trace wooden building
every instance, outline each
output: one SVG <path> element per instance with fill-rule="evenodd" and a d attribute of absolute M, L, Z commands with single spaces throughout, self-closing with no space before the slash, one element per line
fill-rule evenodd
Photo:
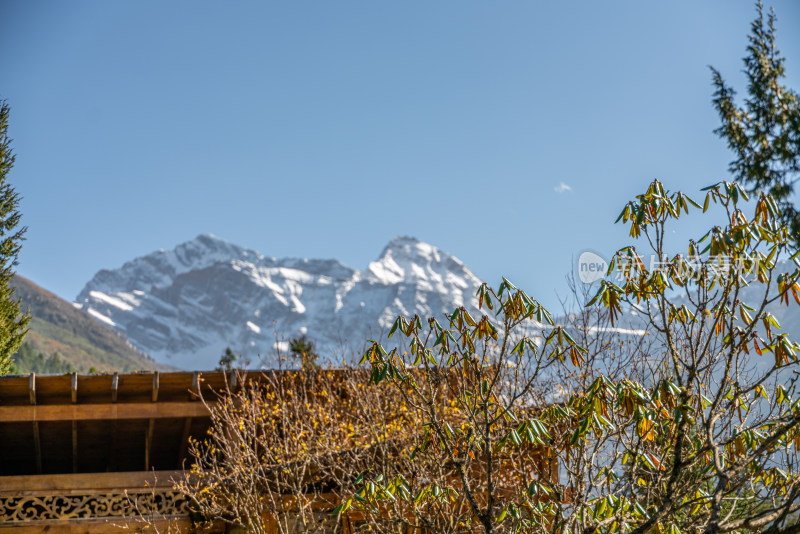
<path fill-rule="evenodd" d="M 189 469 L 188 436 L 203 438 L 211 424 L 209 411 L 198 395 L 201 389 L 206 402 L 214 402 L 227 385 L 235 389 L 235 376 L 218 372 L 147 372 L 130 374 L 0 376 L 0 533 L 30 534 L 44 532 L 58 534 L 126 532 L 176 532 L 212 534 L 238 531 L 221 521 L 198 530 L 193 525 L 188 501 L 174 489 L 172 481 L 184 476 L 184 469 Z M 326 516 L 339 502 L 333 494 L 319 503 L 320 513 L 337 523 L 336 532 L 354 534 L 361 522 L 357 513 L 338 518 Z M 261 374 L 250 372 L 249 379 L 260 380 Z"/>
<path fill-rule="evenodd" d="M 11 533 L 23 534 L 45 532 L 61 534 L 123 532 L 200 532 L 211 534 L 238 531 L 220 521 L 198 530 L 193 525 L 189 503 L 172 485 L 190 467 L 188 444 L 190 436 L 202 439 L 211 425 L 209 409 L 200 399 L 200 392 L 207 402 L 214 402 L 225 389 L 238 387 L 235 376 L 217 372 L 148 373 L 0 377 L 0 534 Z M 363 518 L 354 510 L 339 518 L 328 514 L 339 503 L 336 494 L 324 494 L 314 506 L 337 533 L 354 534 L 364 526 Z M 248 374 L 248 379 L 263 380 L 266 376 L 256 372 Z"/>
<path fill-rule="evenodd" d="M 186 462 L 188 436 L 204 436 L 210 421 L 208 409 L 196 396 L 200 388 L 220 390 L 225 387 L 226 376 L 220 372 L 155 373 L 41 376 L 17 376 L 0 378 L 0 532 L 29 533 L 86 533 L 140 530 L 143 525 L 136 521 L 137 508 L 154 514 L 156 523 L 170 522 L 190 532 L 189 503 L 172 489 L 171 479 L 181 474 Z M 224 531 L 224 526 L 209 531 Z"/>

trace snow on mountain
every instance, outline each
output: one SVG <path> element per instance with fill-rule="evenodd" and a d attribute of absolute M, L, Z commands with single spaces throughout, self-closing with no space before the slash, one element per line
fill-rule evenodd
<path fill-rule="evenodd" d="M 79 294 L 75 303 L 96 319 L 124 333 L 135 346 L 161 362 L 188 369 L 214 368 L 227 346 L 246 357 L 275 357 L 274 346 L 286 347 L 289 339 L 304 333 L 317 344 L 324 359 L 353 360 L 368 340 L 384 337 L 397 315 L 418 313 L 421 317 L 440 317 L 463 304 L 472 314 L 478 314 L 475 292 L 480 281 L 460 260 L 432 246 L 410 237 L 395 237 L 363 272 L 352 269 L 335 260 L 275 259 L 206 234 L 166 251 L 162 250 L 130 261 L 117 270 L 100 270 Z"/>

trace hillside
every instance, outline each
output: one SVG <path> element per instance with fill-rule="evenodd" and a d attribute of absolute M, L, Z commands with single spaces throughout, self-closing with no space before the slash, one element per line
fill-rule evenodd
<path fill-rule="evenodd" d="M 58 354 L 66 365 L 72 365 L 75 369 L 85 371 L 93 367 L 98 371 L 128 371 L 146 369 L 165 368 L 134 347 L 118 333 L 111 330 L 96 321 L 70 303 L 45 290 L 24 277 L 18 276 L 11 282 L 24 308 L 28 307 L 33 317 L 29 325 L 30 331 L 24 342 L 29 346 L 26 350 L 44 354 L 48 356 Z"/>

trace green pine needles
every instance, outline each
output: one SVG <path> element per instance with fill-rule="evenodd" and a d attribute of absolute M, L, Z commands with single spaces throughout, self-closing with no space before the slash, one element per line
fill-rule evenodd
<path fill-rule="evenodd" d="M 8 181 L 8 176 L 15 162 L 15 157 L 11 148 L 11 140 L 7 135 L 10 109 L 5 100 L 0 102 L 0 375 L 7 374 L 13 367 L 12 355 L 19 349 L 27 332 L 27 325 L 30 320 L 29 312 L 21 313 L 20 300 L 14 296 L 14 290 L 9 284 L 14 275 L 14 268 L 18 262 L 18 257 L 26 228 L 20 226 L 21 215 L 18 209 L 20 197 Z"/>

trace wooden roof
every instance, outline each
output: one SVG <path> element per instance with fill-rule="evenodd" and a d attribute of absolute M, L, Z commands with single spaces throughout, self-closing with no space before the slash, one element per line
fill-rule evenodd
<path fill-rule="evenodd" d="M 189 436 L 204 437 L 210 423 L 208 410 L 198 398 L 197 391 L 202 388 L 204 398 L 213 401 L 218 393 L 235 380 L 232 375 L 219 372 L 149 372 L 132 374 L 54 375 L 33 375 L 0 377 L 0 476 L 38 474 L 114 472 L 183 469 L 187 454 L 187 440 Z"/>

